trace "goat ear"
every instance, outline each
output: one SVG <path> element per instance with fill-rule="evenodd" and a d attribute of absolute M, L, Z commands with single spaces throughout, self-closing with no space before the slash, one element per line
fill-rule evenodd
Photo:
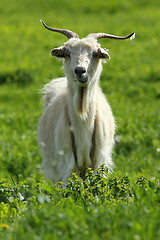
<path fill-rule="evenodd" d="M 110 57 L 108 53 L 109 50 L 104 48 L 99 48 L 98 51 L 98 56 L 99 58 L 108 59 L 106 58 L 110 59 Z"/>
<path fill-rule="evenodd" d="M 55 48 L 51 50 L 51 55 L 54 56 L 58 57 L 59 58 L 65 58 L 65 57 L 69 56 L 69 52 L 67 50 L 64 46 L 60 46 L 62 47 Z"/>

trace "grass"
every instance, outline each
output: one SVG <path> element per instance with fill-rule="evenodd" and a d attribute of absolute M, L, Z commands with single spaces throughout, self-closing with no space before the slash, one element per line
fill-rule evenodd
<path fill-rule="evenodd" d="M 160 4 L 157 0 L 150 2 L 145 0 L 137 1 L 118 0 L 112 1 L 93 0 L 92 5 L 89 0 L 84 1 L 30 0 L 17 0 L 16 3 L 6 0 L 4 4 L 0 1 L 0 20 L 2 24 L 0 31 L 0 66 L 0 177 L 0 239 L 66 239 L 111 239 L 115 240 L 120 239 L 151 240 L 160 238 L 160 232 L 159 228 L 160 220 L 160 117 L 159 111 L 160 107 L 159 40 L 159 10 Z M 42 104 L 39 92 L 43 85 L 52 79 L 63 75 L 62 63 L 49 55 L 50 50 L 63 44 L 66 38 L 58 34 L 47 32 L 39 23 L 39 19 L 44 19 L 49 26 L 72 29 L 82 37 L 91 32 L 106 32 L 119 35 L 125 35 L 135 30 L 137 38 L 133 41 L 113 41 L 105 39 L 100 40 L 102 46 L 110 49 L 111 60 L 104 67 L 101 79 L 101 85 L 112 107 L 117 123 L 117 133 L 120 137 L 120 142 L 115 148 L 114 152 L 115 172 L 106 179 L 102 177 L 101 170 L 95 177 L 89 169 L 87 179 L 83 185 L 74 175 L 66 188 L 61 184 L 53 185 L 44 179 L 41 169 L 41 158 L 37 144 L 37 123 L 42 110 Z"/>
<path fill-rule="evenodd" d="M 4 223 L 0 225 L 0 236 L 10 239 L 24 239 L 28 238 L 33 239 L 117 239 L 158 239 L 160 234 L 159 225 L 160 182 L 157 180 L 149 180 L 144 177 L 140 177 L 135 181 L 130 176 L 118 177 L 112 177 L 108 179 L 102 177 L 103 167 L 95 177 L 90 169 L 88 170 L 86 180 L 84 184 L 78 180 L 76 174 L 72 177 L 66 189 L 63 189 L 61 184 L 54 186 L 52 184 L 44 182 L 44 179 L 40 177 L 38 178 L 27 179 L 27 182 L 12 185 L 1 182 L 1 189 L 0 196 L 2 200 L 0 207 L 1 213 Z"/>

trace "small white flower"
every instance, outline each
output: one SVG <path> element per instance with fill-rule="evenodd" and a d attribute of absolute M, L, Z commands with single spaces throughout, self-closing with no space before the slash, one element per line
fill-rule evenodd
<path fill-rule="evenodd" d="M 157 147 L 157 152 L 160 152 L 160 146 L 158 149 Z"/>
<path fill-rule="evenodd" d="M 45 147 L 46 145 L 44 142 L 40 142 L 41 147 Z"/>
<path fill-rule="evenodd" d="M 64 154 L 64 150 L 60 150 L 58 153 L 59 156 L 63 156 Z"/>

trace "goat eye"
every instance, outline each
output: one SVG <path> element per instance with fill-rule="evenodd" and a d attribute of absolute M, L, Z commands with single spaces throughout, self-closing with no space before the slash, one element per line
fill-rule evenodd
<path fill-rule="evenodd" d="M 70 57 L 70 51 L 67 49 L 65 49 L 64 56 L 66 57 Z"/>
<path fill-rule="evenodd" d="M 66 53 L 65 52 L 65 56 L 66 58 L 70 57 L 70 54 Z"/>
<path fill-rule="evenodd" d="M 66 53 L 68 54 L 65 53 L 65 57 L 70 57 L 70 54 Z"/>
<path fill-rule="evenodd" d="M 93 57 L 96 58 L 99 56 L 98 52 L 96 51 L 95 50 L 92 54 Z"/>

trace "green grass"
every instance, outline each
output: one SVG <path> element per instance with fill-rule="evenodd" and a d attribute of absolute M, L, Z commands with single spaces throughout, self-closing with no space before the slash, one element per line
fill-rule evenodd
<path fill-rule="evenodd" d="M 77 1 L 40 0 L 36 1 L 26 0 L 13 2 L 6 0 L 0 2 L 0 19 L 1 23 L 0 34 L 0 152 L 0 239 L 17 239 L 22 240 L 27 238 L 36 240 L 43 239 L 95 239 L 152 240 L 160 238 L 160 140 L 160 93 L 159 52 L 159 30 L 160 4 L 158 0 L 152 1 L 143 0 L 139 1 L 116 0 L 112 1 L 95 0 Z M 42 111 L 42 104 L 39 92 L 43 85 L 53 78 L 63 76 L 62 62 L 51 57 L 49 53 L 52 48 L 60 46 L 67 40 L 64 36 L 46 31 L 40 24 L 39 19 L 45 20 L 47 24 L 55 27 L 72 29 L 82 37 L 91 32 L 105 32 L 120 35 L 125 35 L 135 31 L 137 38 L 133 41 L 116 41 L 104 39 L 99 41 L 103 47 L 110 49 L 111 60 L 104 67 L 101 79 L 101 85 L 112 107 L 117 123 L 117 133 L 120 137 L 120 142 L 115 148 L 114 152 L 115 172 L 106 179 L 101 176 L 101 171 L 95 177 L 89 169 L 87 179 L 83 184 L 74 176 L 66 188 L 60 184 L 54 186 L 45 180 L 41 168 L 41 157 L 37 144 L 37 123 Z"/>

